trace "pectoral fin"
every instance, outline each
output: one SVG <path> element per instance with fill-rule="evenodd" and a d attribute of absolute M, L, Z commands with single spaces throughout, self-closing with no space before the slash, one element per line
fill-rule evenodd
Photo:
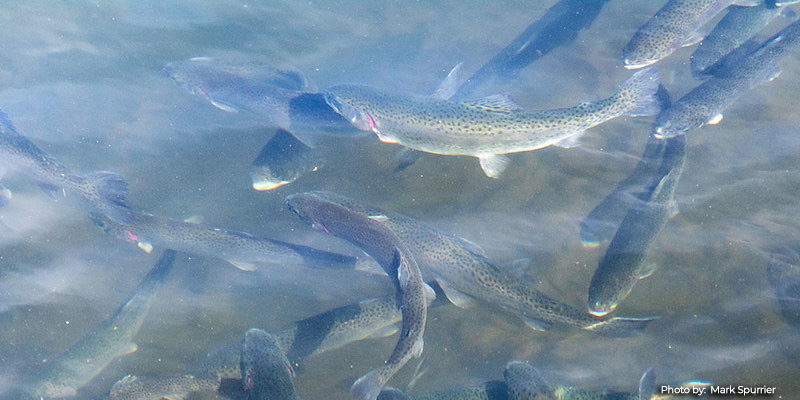
<path fill-rule="evenodd" d="M 639 279 L 644 279 L 652 275 L 657 269 L 657 264 L 655 263 L 648 263 L 646 264 L 641 266 L 638 271 L 637 275 L 638 275 Z"/>
<path fill-rule="evenodd" d="M 240 261 L 236 261 L 228 260 L 233 266 L 242 271 L 246 271 L 250 272 L 256 270 L 256 265 L 248 262 Z"/>
<path fill-rule="evenodd" d="M 460 308 L 468 308 L 473 307 L 475 303 L 474 299 L 470 296 L 463 293 L 453 288 L 446 282 L 438 278 L 436 281 L 444 292 L 448 300 L 456 306 Z"/>
<path fill-rule="evenodd" d="M 724 116 L 720 113 L 714 115 L 706 124 L 713 125 L 717 124 L 722 121 L 723 117 Z"/>
<path fill-rule="evenodd" d="M 502 173 L 506 168 L 509 161 L 509 157 L 502 155 L 489 154 L 487 155 L 482 155 L 478 156 L 480 163 L 482 169 L 487 176 L 493 178 L 499 178 Z"/>
<path fill-rule="evenodd" d="M 547 322 L 536 319 L 529 317 L 520 315 L 519 316 L 526 325 L 532 329 L 538 331 L 545 331 L 549 330 L 552 324 Z"/>

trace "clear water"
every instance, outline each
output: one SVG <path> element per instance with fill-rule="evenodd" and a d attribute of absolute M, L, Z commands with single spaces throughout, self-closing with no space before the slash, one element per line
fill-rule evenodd
<path fill-rule="evenodd" d="M 198 214 L 209 224 L 296 242 L 345 249 L 337 240 L 314 233 L 284 207 L 285 195 L 310 190 L 330 190 L 417 218 L 477 242 L 500 264 L 527 257 L 531 263 L 514 269 L 552 296 L 584 309 L 588 283 L 605 247 L 583 250 L 578 239 L 579 221 L 633 168 L 644 146 L 651 118 L 620 118 L 588 131 L 579 149 L 550 148 L 512 155 L 512 164 L 500 180 L 486 178 L 473 158 L 430 155 L 402 173 L 393 173 L 395 146 L 380 143 L 371 136 L 329 142 L 328 165 L 293 184 L 268 192 L 256 192 L 250 188 L 249 164 L 272 133 L 244 114 L 228 114 L 179 89 L 160 71 L 166 63 L 196 56 L 213 56 L 298 67 L 320 88 L 343 82 L 362 83 L 410 93 L 430 93 L 454 64 L 463 61 L 466 75 L 473 73 L 555 1 L 439 1 L 435 2 L 279 1 L 252 3 L 225 0 L 214 2 L 8 2 L 0 10 L 0 105 L 26 136 L 76 171 L 111 170 L 125 175 L 130 183 L 129 204 L 155 214 L 179 219 Z M 613 340 L 559 326 L 546 333 L 531 331 L 513 316 L 487 306 L 464 311 L 450 306 L 431 310 L 424 344 L 430 367 L 415 388 L 422 391 L 499 379 L 506 361 L 524 358 L 540 368 L 551 383 L 632 391 L 643 370 L 655 366 L 661 383 L 699 379 L 724 384 L 776 386 L 785 399 L 798 392 L 800 338 L 781 318 L 765 276 L 767 257 L 773 244 L 797 244 L 800 181 L 800 116 L 796 111 L 800 64 L 796 54 L 784 60 L 782 77 L 757 88 L 730 108 L 721 124 L 690 133 L 687 163 L 676 196 L 681 212 L 668 222 L 648 254 L 660 269 L 638 285 L 616 313 L 623 316 L 661 315 L 640 338 Z M 0 393 L 10 389 L 83 336 L 126 298 L 157 258 L 104 234 L 79 210 L 51 200 L 25 175 L 10 169 L 1 180 L 15 195 L 0 217 Z M 249 275 L 217 259 L 183 256 L 159 294 L 136 340 L 140 351 L 118 359 L 79 393 L 81 398 L 99 398 L 124 374 L 149 375 L 182 372 L 253 326 L 270 330 L 338 306 L 393 291 L 387 278 L 353 272 L 327 272 L 278 266 Z M 631 74 L 621 66 L 621 49 L 636 29 L 660 7 L 660 2 L 614 0 L 572 45 L 556 50 L 523 71 L 515 82 L 492 93 L 507 93 L 525 108 L 554 108 L 605 97 Z M 364 341 L 306 360 L 295 384 L 305 399 L 348 398 L 351 383 L 390 354 L 397 337 Z M 659 65 L 667 88 L 678 97 L 696 85 L 689 71 L 690 49 L 681 49 Z M 414 367 L 409 364 L 390 384 L 404 386 Z"/>

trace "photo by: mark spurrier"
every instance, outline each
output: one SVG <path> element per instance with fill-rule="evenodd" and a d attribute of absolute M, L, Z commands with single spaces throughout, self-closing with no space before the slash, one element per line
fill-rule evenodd
<path fill-rule="evenodd" d="M 710 395 L 712 396 L 717 395 L 755 396 L 769 396 L 777 394 L 777 388 L 765 385 L 757 386 L 731 385 L 722 385 L 704 384 L 706 385 L 674 386 L 664 385 L 660 386 L 660 394 L 687 395 L 701 396 Z"/>

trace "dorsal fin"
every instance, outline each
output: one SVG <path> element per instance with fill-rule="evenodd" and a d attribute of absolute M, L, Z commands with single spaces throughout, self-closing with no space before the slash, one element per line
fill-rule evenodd
<path fill-rule="evenodd" d="M 452 69 L 431 96 L 435 99 L 444 100 L 448 100 L 455 94 L 459 87 L 458 79 L 459 80 L 461 67 L 464 62 L 460 62 Z"/>

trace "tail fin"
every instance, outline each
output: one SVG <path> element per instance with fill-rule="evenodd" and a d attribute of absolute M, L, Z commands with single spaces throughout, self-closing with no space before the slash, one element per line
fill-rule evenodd
<path fill-rule="evenodd" d="M 380 369 L 375 369 L 355 381 L 351 388 L 351 393 L 360 400 L 376 400 L 381 391 L 383 384 L 380 379 L 379 373 Z"/>
<path fill-rule="evenodd" d="M 132 210 L 125 204 L 128 191 L 128 184 L 124 177 L 116 173 L 105 171 L 99 171 L 88 174 L 84 177 L 89 185 L 93 203 L 97 210 L 104 214 L 114 221 L 124 225 L 131 225 L 134 221 L 134 216 Z"/>
<path fill-rule="evenodd" d="M 635 116 L 644 115 L 654 115 L 660 112 L 660 102 L 656 94 L 660 84 L 660 72 L 654 67 L 650 67 L 637 72 L 622 84 L 616 95 L 620 101 L 626 104 L 627 108 L 626 114 Z"/>
<path fill-rule="evenodd" d="M 612 338 L 624 338 L 637 336 L 643 333 L 648 324 L 659 317 L 632 318 L 614 317 L 583 328 L 599 335 Z"/>

